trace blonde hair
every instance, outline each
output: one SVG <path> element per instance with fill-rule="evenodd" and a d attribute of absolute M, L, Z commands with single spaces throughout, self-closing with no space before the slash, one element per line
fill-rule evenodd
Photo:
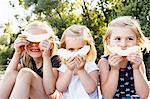
<path fill-rule="evenodd" d="M 56 54 L 57 49 L 56 42 L 56 38 L 53 31 L 52 27 L 46 22 L 37 21 L 33 21 L 35 22 L 31 22 L 30 25 L 29 23 L 25 29 L 25 32 L 28 32 L 33 29 L 39 29 L 45 32 L 45 33 L 49 32 L 53 35 L 49 38 L 49 42 L 53 45 L 51 50 L 52 50 L 50 54 L 52 56 Z M 25 50 L 22 54 L 21 63 L 24 67 L 27 67 L 32 68 L 32 64 L 33 66 L 32 61 L 33 60 L 32 57 L 30 55 L 29 56 Z"/>
<path fill-rule="evenodd" d="M 106 46 L 108 44 L 108 40 L 110 39 L 111 34 L 114 27 L 119 27 L 117 28 L 122 27 L 126 27 L 132 30 L 135 34 L 137 38 L 138 44 L 142 49 L 143 51 L 145 48 L 148 53 L 150 49 L 150 43 L 149 39 L 145 37 L 141 29 L 139 22 L 131 16 L 122 16 L 120 17 L 119 17 L 111 21 L 109 24 L 105 34 L 103 38 L 104 50 L 104 55 L 108 55 L 109 53 L 109 52 Z"/>
<path fill-rule="evenodd" d="M 85 42 L 85 44 L 90 45 L 90 50 L 88 54 L 87 55 L 86 61 L 95 61 L 95 60 L 97 56 L 97 54 L 93 38 L 91 34 L 89 29 L 85 26 L 81 25 L 74 25 L 76 24 L 73 25 L 69 27 L 63 32 L 60 42 L 60 47 L 62 48 L 66 48 L 66 41 L 65 40 L 66 36 L 73 36 L 71 37 L 76 36 L 83 37 L 83 39 Z"/>

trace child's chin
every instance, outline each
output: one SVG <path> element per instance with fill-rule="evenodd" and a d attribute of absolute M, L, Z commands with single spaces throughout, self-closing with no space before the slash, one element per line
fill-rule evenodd
<path fill-rule="evenodd" d="M 34 58 L 38 58 L 42 56 L 43 55 L 40 54 L 36 55 L 29 55 Z"/>

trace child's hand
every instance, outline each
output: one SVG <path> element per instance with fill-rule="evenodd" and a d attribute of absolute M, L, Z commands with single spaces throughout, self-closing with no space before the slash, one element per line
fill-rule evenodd
<path fill-rule="evenodd" d="M 26 45 L 30 44 L 29 43 L 26 39 L 26 36 L 21 34 L 19 35 L 18 36 L 14 43 L 15 52 L 19 54 L 21 54 L 23 51 Z"/>
<path fill-rule="evenodd" d="M 45 57 L 45 56 L 50 57 L 50 53 L 51 47 L 52 45 L 46 40 L 42 41 L 41 41 L 39 45 L 40 49 L 42 52 L 42 56 Z"/>
<path fill-rule="evenodd" d="M 85 69 L 84 68 L 86 57 L 85 56 L 77 56 L 75 57 L 76 65 L 77 70 Z"/>
<path fill-rule="evenodd" d="M 75 69 L 76 63 L 75 59 L 76 58 L 73 57 L 69 58 L 66 62 L 67 65 L 69 70 L 73 71 Z"/>
<path fill-rule="evenodd" d="M 112 69 L 114 69 L 119 70 L 120 68 L 121 62 L 123 61 L 123 57 L 117 54 L 113 54 L 111 55 L 110 55 L 108 59 L 108 63 L 109 63 Z"/>
<path fill-rule="evenodd" d="M 139 66 L 142 64 L 143 60 L 140 56 L 139 54 L 133 53 L 134 54 L 129 54 L 131 55 L 127 56 L 128 62 L 129 60 L 132 64 L 133 62 L 132 68 L 135 69 L 139 69 Z"/>

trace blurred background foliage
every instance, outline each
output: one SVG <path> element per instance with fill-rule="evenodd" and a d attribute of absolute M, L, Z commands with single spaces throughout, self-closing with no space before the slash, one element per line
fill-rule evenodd
<path fill-rule="evenodd" d="M 150 0 L 19 0 L 19 4 L 23 6 L 26 10 L 31 9 L 32 9 L 32 13 L 24 18 L 27 22 L 28 23 L 34 20 L 39 20 L 46 21 L 54 28 L 56 35 L 60 38 L 64 30 L 68 27 L 73 24 L 81 24 L 85 25 L 90 29 L 94 39 L 98 54 L 97 61 L 99 60 L 101 55 L 103 55 L 103 50 L 102 37 L 104 34 L 109 22 L 116 17 L 125 15 L 126 16 L 132 16 L 138 19 L 141 25 L 141 27 L 145 35 L 145 36 L 150 37 L 150 28 L 149 30 L 150 22 Z M 10 23 L 6 23 L 5 26 L 5 31 L 4 35 L 0 36 L 0 66 L 5 68 L 8 63 L 8 60 L 11 59 L 14 50 L 13 47 L 13 43 L 18 34 L 24 29 L 23 25 L 22 28 L 20 25 L 20 31 L 17 33 L 13 33 L 11 28 Z M 146 65 L 147 70 L 147 74 L 148 74 L 148 70 L 150 67 L 150 53 L 144 53 L 144 61 Z M 15 15 L 16 18 L 19 22 L 19 15 Z M 13 3 L 9 3 L 14 7 Z"/>

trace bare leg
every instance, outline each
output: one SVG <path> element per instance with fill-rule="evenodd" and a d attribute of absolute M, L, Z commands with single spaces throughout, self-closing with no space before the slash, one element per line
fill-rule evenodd
<path fill-rule="evenodd" d="M 5 72 L 5 76 L 4 74 L 2 81 L 1 79 L 0 92 L 0 98 L 3 99 L 8 99 L 10 95 L 12 90 L 15 83 L 18 72 L 19 71 L 11 71 L 6 73 Z"/>
<path fill-rule="evenodd" d="M 19 71 L 14 88 L 10 97 L 10 99 L 29 99 L 30 96 L 31 98 L 32 99 L 48 99 L 48 96 L 46 96 L 43 86 L 42 82 L 42 78 L 38 75 L 32 70 L 28 68 L 23 68 Z"/>

